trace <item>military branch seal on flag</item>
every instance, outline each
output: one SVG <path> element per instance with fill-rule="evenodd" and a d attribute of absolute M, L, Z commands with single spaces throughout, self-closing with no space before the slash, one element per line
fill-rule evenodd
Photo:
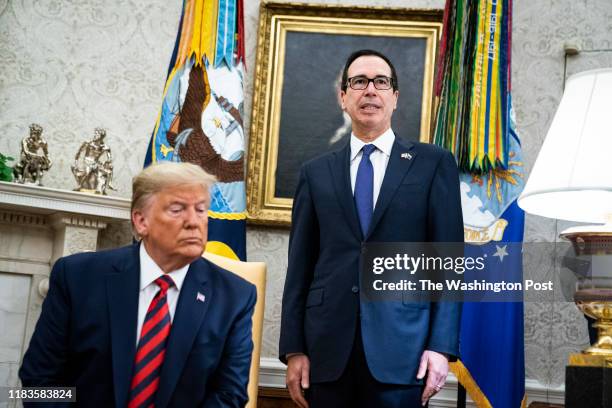
<path fill-rule="evenodd" d="M 246 200 L 244 170 L 243 93 L 244 47 L 243 0 L 184 0 L 179 30 L 164 89 L 162 105 L 155 127 L 144 166 L 157 161 L 177 161 L 194 163 L 216 176 L 218 181 L 211 190 L 211 204 L 209 212 L 209 237 L 206 251 L 236 259 L 246 260 Z"/>

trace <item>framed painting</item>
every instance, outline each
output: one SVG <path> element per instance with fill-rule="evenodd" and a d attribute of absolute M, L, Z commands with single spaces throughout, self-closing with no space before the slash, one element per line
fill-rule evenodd
<path fill-rule="evenodd" d="M 435 108 L 433 93 L 435 61 L 441 35 L 443 11 L 372 7 L 355 7 L 282 3 L 262 3 L 260 15 L 247 172 L 247 206 L 249 223 L 270 225 L 290 225 L 291 209 L 300 167 L 302 163 L 327 151 L 340 148 L 347 142 L 351 132 L 350 118 L 341 109 L 339 103 L 340 78 L 345 61 L 352 52 L 361 49 L 372 49 L 383 53 L 392 61 L 398 74 L 399 98 L 398 107 L 393 116 L 392 127 L 397 137 L 429 143 Z"/>

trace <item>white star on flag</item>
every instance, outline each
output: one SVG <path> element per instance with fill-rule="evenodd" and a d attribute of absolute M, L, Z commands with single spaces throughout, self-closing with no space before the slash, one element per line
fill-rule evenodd
<path fill-rule="evenodd" d="M 504 257 L 509 255 L 507 251 L 507 245 L 505 245 L 502 247 L 496 245 L 496 251 L 493 255 L 493 256 L 499 257 L 500 262 L 503 262 L 503 259 Z"/>

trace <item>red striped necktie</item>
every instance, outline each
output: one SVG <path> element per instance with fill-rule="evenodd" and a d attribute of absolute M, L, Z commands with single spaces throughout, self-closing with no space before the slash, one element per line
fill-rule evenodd
<path fill-rule="evenodd" d="M 154 406 L 155 395 L 158 388 L 161 369 L 164 359 L 167 341 L 170 332 L 171 322 L 167 300 L 167 290 L 175 285 L 170 275 L 163 275 L 154 281 L 160 288 L 150 304 L 142 328 L 136 354 L 130 390 L 129 408 L 150 407 Z"/>

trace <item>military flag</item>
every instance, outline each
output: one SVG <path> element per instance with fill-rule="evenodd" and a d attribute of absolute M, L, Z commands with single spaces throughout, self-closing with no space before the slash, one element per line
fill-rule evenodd
<path fill-rule="evenodd" d="M 209 236 L 206 250 L 235 259 L 246 260 L 246 203 L 244 169 L 245 144 L 243 126 L 244 35 L 243 14 L 243 0 L 184 0 L 178 31 L 163 93 L 163 100 L 148 149 L 145 165 L 160 161 L 193 162 L 215 176 L 218 181 L 211 190 L 211 205 L 209 211 Z"/>
<path fill-rule="evenodd" d="M 524 184 L 520 142 L 516 131 L 511 98 L 511 26 L 512 0 L 447 0 L 444 15 L 444 26 L 437 72 L 436 95 L 440 98 L 433 141 L 454 153 L 461 172 L 460 176 L 465 238 L 468 243 L 494 246 L 503 256 L 508 248 L 508 256 L 521 274 L 520 245 L 507 245 L 523 241 L 524 212 L 515 204 Z M 462 311 L 460 360 L 450 367 L 478 407 L 517 408 L 525 404 L 525 386 L 523 323 L 523 302 L 466 302 Z"/>

